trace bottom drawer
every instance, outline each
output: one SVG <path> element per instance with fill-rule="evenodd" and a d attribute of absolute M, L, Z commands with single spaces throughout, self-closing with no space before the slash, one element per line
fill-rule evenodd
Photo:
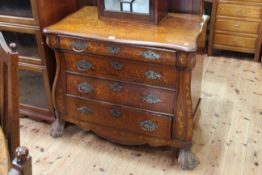
<path fill-rule="evenodd" d="M 253 53 L 255 51 L 257 40 L 256 38 L 247 37 L 237 36 L 222 34 L 215 34 L 214 42 L 215 48 L 218 48 L 223 49 L 227 47 L 236 48 L 237 51 L 237 47 L 241 52 L 242 50 L 244 51 Z"/>
<path fill-rule="evenodd" d="M 102 103 L 86 100 L 81 100 L 70 97 L 67 97 L 66 103 L 67 111 L 68 116 L 82 122 L 87 122 L 101 125 L 132 132 L 152 136 L 158 137 L 164 139 L 171 139 L 171 133 L 172 117 L 165 116 L 141 111 L 133 108 L 117 106 L 106 103 Z"/>

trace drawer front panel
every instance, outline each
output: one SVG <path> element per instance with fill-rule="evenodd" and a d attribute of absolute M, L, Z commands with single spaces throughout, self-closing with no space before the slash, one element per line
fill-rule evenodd
<path fill-rule="evenodd" d="M 171 133 L 172 117 L 170 117 L 144 112 L 130 108 L 121 107 L 119 106 L 115 106 L 108 104 L 95 102 L 79 100 L 72 98 L 68 97 L 66 103 L 68 116 L 73 117 L 81 122 L 86 122 L 103 125 L 104 126 L 112 127 L 130 132 L 133 132 L 165 139 L 170 139 Z"/>
<path fill-rule="evenodd" d="M 214 42 L 215 46 L 217 44 L 230 46 L 234 47 L 238 47 L 247 48 L 253 50 L 255 49 L 256 45 L 257 38 L 245 37 L 234 36 L 222 34 L 215 34 L 215 38 Z"/>
<path fill-rule="evenodd" d="M 221 3 L 218 5 L 217 14 L 219 16 L 223 16 L 240 17 L 244 17 L 251 18 L 260 19 L 260 15 L 261 7 L 252 6 L 248 6 L 232 4 L 227 4 Z"/>
<path fill-rule="evenodd" d="M 135 47 L 133 46 L 113 44 L 114 43 L 100 42 L 90 41 L 86 40 L 82 40 L 66 38 L 60 38 L 60 46 L 62 49 L 66 49 L 71 50 L 76 53 L 90 53 L 94 54 L 114 57 L 131 59 L 145 62 L 156 63 L 160 63 L 164 64 L 175 65 L 176 61 L 176 52 L 174 51 L 168 50 L 164 50 L 152 48 Z"/>
<path fill-rule="evenodd" d="M 220 19 L 218 18 L 216 22 L 216 30 L 221 30 L 225 31 L 238 32 L 251 34 L 255 34 L 257 35 L 259 27 L 259 23 L 255 22 L 250 22 L 235 20 Z"/>
<path fill-rule="evenodd" d="M 66 70 L 80 73 L 92 76 L 97 76 L 101 77 L 121 80 L 125 81 L 129 81 L 141 83 L 145 83 L 158 86 L 168 87 L 174 89 L 176 86 L 176 72 L 175 67 L 169 66 L 161 66 L 149 64 L 144 64 L 138 63 L 131 61 L 122 61 L 121 59 L 99 58 L 92 56 L 84 56 L 69 54 L 65 53 Z"/>
<path fill-rule="evenodd" d="M 167 113 L 172 114 L 174 113 L 174 109 L 175 91 L 163 90 L 165 89 L 152 88 L 144 86 L 135 85 L 127 83 L 123 83 L 115 81 L 111 81 L 93 78 L 84 77 L 67 74 L 67 93 L 73 95 L 81 97 L 103 101 L 130 106 L 143 109 L 146 109 L 154 111 Z"/>

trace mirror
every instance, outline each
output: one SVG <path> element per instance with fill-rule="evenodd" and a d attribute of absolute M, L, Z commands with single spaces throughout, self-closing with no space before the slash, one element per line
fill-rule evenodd
<path fill-rule="evenodd" d="M 105 10 L 110 11 L 122 12 L 131 13 L 136 13 L 149 15 L 149 1 L 151 0 L 104 0 L 105 8 Z"/>

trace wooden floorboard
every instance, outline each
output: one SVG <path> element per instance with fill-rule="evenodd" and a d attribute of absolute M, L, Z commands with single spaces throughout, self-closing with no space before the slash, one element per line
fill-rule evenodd
<path fill-rule="evenodd" d="M 194 131 L 194 142 L 193 151 L 198 157 L 201 163 L 197 168 L 192 171 L 182 171 L 177 164 L 176 155 L 176 151 L 164 148 L 157 149 L 146 146 L 130 147 L 117 145 L 100 138 L 91 133 L 83 131 L 77 127 L 70 125 L 66 128 L 62 138 L 54 139 L 49 136 L 49 125 L 44 123 L 36 122 L 29 119 L 21 119 L 21 140 L 22 144 L 28 147 L 33 158 L 33 171 L 34 175 L 142 175 L 172 175 L 176 174 L 187 175 L 262 175 L 262 169 L 262 68 L 260 64 L 249 61 L 237 59 L 221 57 L 205 57 L 204 74 L 204 79 L 202 87 L 202 102 L 198 111 Z"/>

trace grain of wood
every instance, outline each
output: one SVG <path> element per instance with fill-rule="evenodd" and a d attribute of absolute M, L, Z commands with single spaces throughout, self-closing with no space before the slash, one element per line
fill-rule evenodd
<path fill-rule="evenodd" d="M 71 125 L 65 129 L 65 132 L 62 138 L 54 139 L 49 136 L 49 124 L 36 122 L 28 119 L 21 119 L 21 140 L 22 144 L 28 147 L 33 158 L 33 173 L 37 175 L 73 175 L 78 174 L 85 175 L 144 175 L 163 175 L 180 174 L 185 175 L 189 174 L 228 175 L 236 174 L 251 175 L 262 175 L 262 68 L 258 63 L 242 60 L 229 58 L 205 57 L 204 78 L 202 89 L 202 102 L 196 116 L 200 119 L 196 121 L 194 135 L 194 142 L 193 151 L 198 157 L 201 163 L 197 168 L 192 171 L 182 171 L 177 164 L 176 155 L 176 151 L 171 149 L 161 148 L 157 149 L 146 146 L 133 147 L 122 146 L 114 144 L 97 137 L 91 133 L 83 131 L 76 127 Z"/>

